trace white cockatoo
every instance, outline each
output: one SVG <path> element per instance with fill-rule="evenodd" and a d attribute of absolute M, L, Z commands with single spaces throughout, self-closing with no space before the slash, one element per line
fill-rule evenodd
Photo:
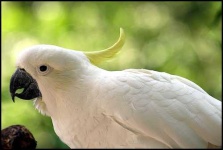
<path fill-rule="evenodd" d="M 13 75 L 10 82 L 10 90 L 13 101 L 15 97 L 27 100 L 34 99 L 34 105 L 41 113 L 51 117 L 54 129 L 61 140 L 71 148 L 207 148 L 210 146 L 222 147 L 222 102 L 212 97 L 196 84 L 184 78 L 166 73 L 142 69 L 128 69 L 120 71 L 108 71 L 100 68 L 94 65 L 112 57 L 120 50 L 124 43 L 125 39 L 124 32 L 120 28 L 120 36 L 117 42 L 109 48 L 101 51 L 91 52 L 85 52 L 73 50 L 51 45 L 38 45 L 28 48 L 21 52 L 16 62 L 17 70 Z M 22 93 L 16 93 L 17 90 L 23 88 Z"/>

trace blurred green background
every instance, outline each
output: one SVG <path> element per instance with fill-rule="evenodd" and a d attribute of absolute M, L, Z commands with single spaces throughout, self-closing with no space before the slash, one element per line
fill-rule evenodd
<path fill-rule="evenodd" d="M 126 36 L 126 42 L 121 53 L 115 58 L 108 62 L 101 64 L 100 67 L 109 70 L 120 70 L 130 68 L 143 68 L 165 72 L 181 76 L 189 79 L 199 85 L 212 96 L 220 100 L 222 95 L 222 90 L 221 50 L 222 42 L 222 11 L 221 2 L 2 2 L 2 83 L 2 128 L 15 124 L 23 124 L 31 131 L 38 142 L 38 148 L 69 148 L 61 142 L 54 132 L 50 118 L 42 115 L 35 110 L 31 101 L 24 101 L 16 99 L 14 104 L 10 98 L 9 87 L 10 78 L 15 70 L 15 62 L 17 54 L 24 48 L 36 44 L 52 44 L 67 48 L 86 51 L 98 50 L 106 48 L 112 45 L 117 39 L 119 35 L 119 28 L 121 27 L 125 30 Z"/>

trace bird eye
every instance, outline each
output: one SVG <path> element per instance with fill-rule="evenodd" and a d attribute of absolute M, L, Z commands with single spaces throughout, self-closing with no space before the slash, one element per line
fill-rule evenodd
<path fill-rule="evenodd" d="M 46 75 L 47 74 L 51 71 L 51 67 L 47 65 L 40 65 L 37 69 L 38 73 L 42 75 Z"/>
<path fill-rule="evenodd" d="M 47 70 L 47 66 L 43 65 L 39 67 L 39 69 L 42 73 L 43 72 Z"/>

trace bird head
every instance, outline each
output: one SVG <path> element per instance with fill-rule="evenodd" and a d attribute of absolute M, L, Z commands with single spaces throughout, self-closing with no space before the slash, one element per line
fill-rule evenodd
<path fill-rule="evenodd" d="M 47 107 L 53 107 L 53 101 L 49 102 L 50 93 L 56 93 L 62 91 L 69 91 L 71 84 L 78 87 L 78 82 L 75 81 L 79 80 L 89 69 L 89 66 L 93 66 L 99 63 L 111 58 L 116 55 L 124 44 L 124 32 L 120 27 L 120 36 L 117 42 L 112 46 L 104 50 L 92 52 L 85 52 L 74 50 L 72 50 L 52 45 L 36 45 L 28 48 L 22 51 L 18 57 L 16 61 L 16 66 L 17 68 L 14 74 L 12 75 L 10 83 L 10 91 L 13 102 L 16 96 L 17 97 L 24 100 L 31 100 L 35 99 L 36 104 L 36 108 L 40 110 L 44 114 L 49 115 L 47 111 Z M 18 89 L 22 89 L 22 93 L 17 93 Z M 47 102 L 50 103 L 48 106 Z"/>

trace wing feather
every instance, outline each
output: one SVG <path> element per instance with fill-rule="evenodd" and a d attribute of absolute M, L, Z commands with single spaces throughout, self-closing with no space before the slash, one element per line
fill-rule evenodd
<path fill-rule="evenodd" d="M 108 95 L 105 99 L 106 104 L 103 106 L 106 107 L 107 113 L 120 120 L 124 124 L 134 130 L 134 129 L 171 147 L 207 147 L 208 142 L 221 147 L 221 109 L 221 102 L 207 94 L 203 89 L 194 83 L 184 78 L 164 73 L 149 70 L 139 69 L 129 69 L 119 72 L 110 72 L 109 76 L 105 82 L 104 89 L 112 84 L 117 86 L 111 90 L 107 90 Z M 108 96 L 112 94 L 112 98 Z"/>

